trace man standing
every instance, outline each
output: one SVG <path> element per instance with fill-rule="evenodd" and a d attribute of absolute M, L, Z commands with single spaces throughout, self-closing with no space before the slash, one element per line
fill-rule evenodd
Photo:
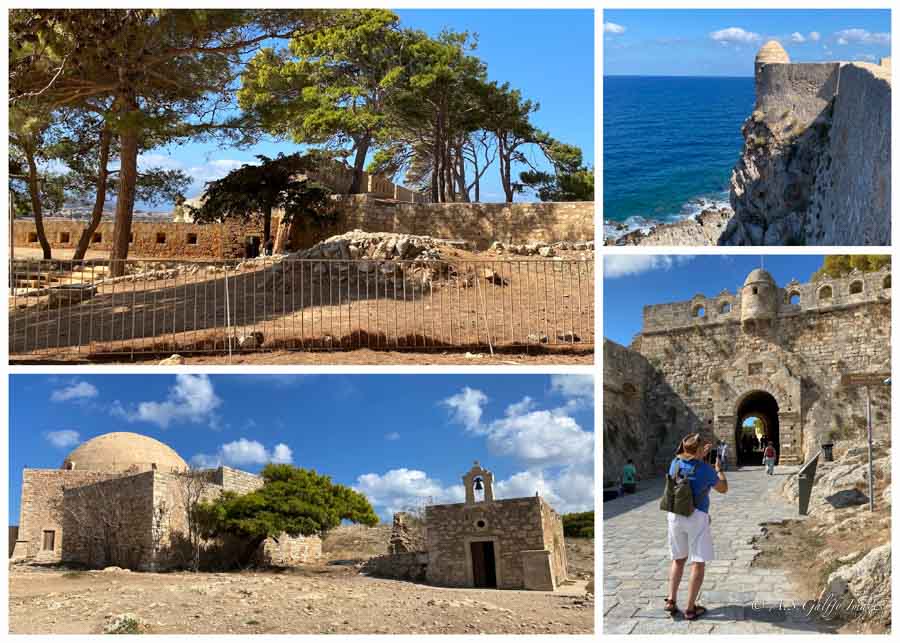
<path fill-rule="evenodd" d="M 728 444 L 724 440 L 720 440 L 717 449 L 717 453 L 718 459 L 720 463 L 722 471 L 727 471 L 727 460 Z"/>
<path fill-rule="evenodd" d="M 712 444 L 702 441 L 699 432 L 683 438 L 669 469 L 669 476 L 688 478 L 693 497 L 694 510 L 690 517 L 668 512 L 668 541 L 672 562 L 670 572 L 670 585 L 669 594 L 665 601 L 665 611 L 673 615 L 678 613 L 677 596 L 685 565 L 689 558 L 692 565 L 688 588 L 688 599 L 684 615 L 685 620 L 694 620 L 702 616 L 707 610 L 696 602 L 704 579 L 706 562 L 713 560 L 714 556 L 709 509 L 709 490 L 713 489 L 722 494 L 727 492 L 728 484 L 717 458 L 714 468 L 703 460 L 712 448 Z"/>
<path fill-rule="evenodd" d="M 636 481 L 637 471 L 632 459 L 628 459 L 627 463 L 623 468 L 623 477 L 622 475 L 623 491 L 626 493 L 635 493 L 636 489 Z"/>

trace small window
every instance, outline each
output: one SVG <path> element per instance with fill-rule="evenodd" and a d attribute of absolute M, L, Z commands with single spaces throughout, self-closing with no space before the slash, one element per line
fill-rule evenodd
<path fill-rule="evenodd" d="M 801 297 L 799 293 L 795 292 L 794 292 L 790 294 L 789 299 L 789 303 L 793 305 L 799 305 L 801 301 Z"/>
<path fill-rule="evenodd" d="M 42 550 L 47 551 L 51 551 L 55 550 L 55 530 L 44 530 L 43 533 Z"/>
<path fill-rule="evenodd" d="M 129 234 L 129 244 L 133 243 L 134 241 L 134 234 L 133 232 Z"/>
<path fill-rule="evenodd" d="M 36 232 L 29 232 L 27 237 L 28 243 L 37 243 L 38 240 Z"/>
<path fill-rule="evenodd" d="M 858 280 L 851 283 L 849 290 L 850 294 L 859 294 L 863 292 L 863 282 Z"/>
<path fill-rule="evenodd" d="M 831 300 L 833 295 L 831 286 L 823 286 L 818 292 L 818 296 L 819 300 Z"/>
<path fill-rule="evenodd" d="M 752 293 L 753 295 L 757 295 L 758 293 L 758 289 L 757 287 L 753 287 L 752 289 Z"/>
<path fill-rule="evenodd" d="M 693 312 L 693 316 L 696 317 L 701 318 L 705 316 L 705 309 L 702 305 L 694 308 Z"/>
<path fill-rule="evenodd" d="M 891 289 L 891 275 L 888 275 L 884 277 L 883 283 L 882 285 L 884 289 Z"/>
<path fill-rule="evenodd" d="M 64 244 L 68 244 L 70 241 L 70 233 L 68 232 L 60 232 L 58 237 L 59 243 Z"/>
<path fill-rule="evenodd" d="M 723 302 L 720 308 L 720 313 L 722 314 L 726 314 L 731 312 L 732 308 L 732 304 L 729 302 Z"/>
<path fill-rule="evenodd" d="M 159 244 L 165 244 L 166 242 L 166 234 L 161 232 L 157 232 L 156 235 L 156 243 Z"/>
<path fill-rule="evenodd" d="M 485 520 L 481 519 L 477 520 L 476 525 L 479 529 L 483 529 L 485 528 L 487 524 Z"/>
<path fill-rule="evenodd" d="M 187 244 L 190 245 L 197 245 L 198 243 L 198 235 L 195 233 L 188 233 L 187 236 Z"/>
<path fill-rule="evenodd" d="M 99 232 L 95 232 L 92 237 L 92 241 L 91 242 L 95 244 L 98 244 L 102 242 L 102 233 Z"/>

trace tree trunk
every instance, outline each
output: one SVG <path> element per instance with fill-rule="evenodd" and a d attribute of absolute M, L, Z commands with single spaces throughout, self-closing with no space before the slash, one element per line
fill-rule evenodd
<path fill-rule="evenodd" d="M 263 224 L 263 246 L 265 250 L 266 245 L 271 237 L 272 206 L 267 206 L 264 211 L 263 214 L 264 219 Z"/>
<path fill-rule="evenodd" d="M 253 559 L 258 549 L 266 539 L 265 537 L 257 537 L 248 541 L 239 558 L 239 565 L 241 568 L 245 568 L 249 566 Z"/>
<path fill-rule="evenodd" d="M 108 175 L 108 164 L 112 135 L 111 130 L 105 126 L 101 134 L 98 165 L 98 172 L 95 202 L 88 225 L 82 233 L 73 256 L 73 261 L 80 261 L 84 259 L 92 237 L 101 222 L 103 210 L 105 205 Z"/>
<path fill-rule="evenodd" d="M 50 245 L 47 239 L 43 224 L 42 202 L 37 167 L 33 151 L 30 147 L 26 147 L 25 152 L 28 168 L 28 178 L 29 192 L 33 217 L 34 215 L 37 236 L 43 252 L 43 259 L 48 260 L 52 259 L 52 253 Z"/>
<path fill-rule="evenodd" d="M 356 153 L 354 161 L 353 178 L 349 192 L 351 194 L 360 194 L 367 191 L 368 186 L 363 184 L 365 168 L 365 163 L 371 140 L 368 136 L 358 142 L 356 148 Z"/>
<path fill-rule="evenodd" d="M 119 183 L 113 237 L 113 243 L 110 253 L 110 275 L 114 277 L 121 276 L 125 273 L 125 261 L 127 260 L 131 233 L 137 176 L 138 134 L 136 127 L 133 123 L 129 123 L 127 128 L 120 134 L 120 160 Z M 126 116 L 137 111 L 137 107 L 132 100 L 131 106 L 124 110 Z"/>

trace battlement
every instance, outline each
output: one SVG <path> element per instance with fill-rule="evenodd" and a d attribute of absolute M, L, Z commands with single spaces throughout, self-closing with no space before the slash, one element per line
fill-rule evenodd
<path fill-rule="evenodd" d="M 782 287 L 776 287 L 774 320 L 805 314 L 817 314 L 836 309 L 859 306 L 891 300 L 891 273 L 889 267 L 878 271 L 867 273 L 854 271 L 845 277 L 835 278 L 826 277 L 815 282 L 803 283 L 794 280 Z M 698 294 L 686 301 L 644 306 L 642 335 L 655 334 L 695 327 L 704 327 L 731 323 L 740 324 L 742 319 L 742 305 L 749 305 L 751 294 L 744 287 L 732 292 L 727 289 L 713 296 Z"/>

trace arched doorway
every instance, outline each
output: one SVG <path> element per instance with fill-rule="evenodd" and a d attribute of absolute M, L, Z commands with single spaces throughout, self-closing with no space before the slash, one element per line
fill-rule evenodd
<path fill-rule="evenodd" d="M 765 446 L 769 441 L 773 442 L 777 452 L 780 456 L 779 421 L 778 417 L 779 411 L 777 402 L 772 395 L 764 391 L 757 390 L 745 395 L 738 404 L 736 415 L 735 440 L 736 461 L 739 466 L 757 466 L 762 464 L 762 456 Z"/>

